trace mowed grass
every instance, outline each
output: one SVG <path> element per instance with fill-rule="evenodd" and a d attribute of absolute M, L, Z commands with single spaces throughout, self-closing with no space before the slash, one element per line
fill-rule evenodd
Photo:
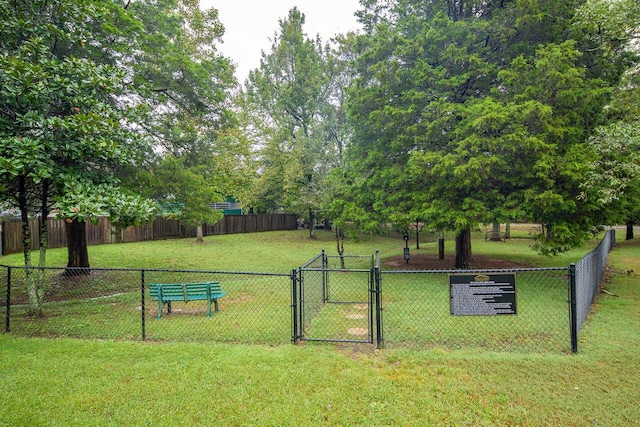
<path fill-rule="evenodd" d="M 620 242 L 610 256 L 611 280 L 606 286 L 608 293 L 598 297 L 591 317 L 581 332 L 579 354 L 505 353 L 464 349 L 452 351 L 422 349 L 376 350 L 361 344 L 248 345 L 187 342 L 149 343 L 123 341 L 19 338 L 8 333 L 0 336 L 0 425 L 20 426 L 75 425 L 97 426 L 120 425 L 261 425 L 280 426 L 321 425 L 582 426 L 636 426 L 640 417 L 639 403 L 640 327 L 640 241 Z M 182 268 L 181 260 L 194 262 L 193 268 L 223 268 L 216 265 L 198 265 L 197 252 L 217 257 L 217 262 L 232 264 L 225 252 L 208 250 L 226 239 L 214 238 L 199 246 L 187 241 L 166 241 L 173 249 L 157 247 L 154 255 L 120 245 L 102 258 L 95 250 L 109 246 L 91 248 L 92 265 L 109 267 L 113 257 L 122 256 L 133 267 L 159 266 L 142 263 L 154 258 L 177 264 L 165 267 Z M 295 267 L 333 241 L 328 233 L 317 242 L 308 242 L 302 233 L 276 234 L 277 246 L 266 245 L 251 240 L 251 236 L 232 236 L 256 248 L 241 251 L 254 253 L 258 259 L 283 257 L 264 266 L 275 269 Z M 372 239 L 355 244 L 352 253 L 367 254 L 374 248 L 400 253 L 404 242 Z M 506 250 L 504 243 L 487 244 L 487 249 Z M 51 254 L 50 261 L 63 263 L 63 255 Z M 184 256 L 174 247 L 195 248 Z M 244 269 L 242 260 L 225 270 Z M 473 241 L 475 254 L 486 243 Z M 552 262 L 575 261 L 582 255 Z"/>
<path fill-rule="evenodd" d="M 220 281 L 227 295 L 220 303 L 222 309 L 209 319 L 204 317 L 206 302 L 174 302 L 172 315 L 156 319 L 161 307 L 146 294 L 144 330 L 141 319 L 142 302 L 140 296 L 141 271 L 95 271 L 89 276 L 80 275 L 72 277 L 61 275 L 62 269 L 45 271 L 45 283 L 49 290 L 44 319 L 28 318 L 23 270 L 16 268 L 12 276 L 12 330 L 16 335 L 105 339 L 141 339 L 165 341 L 229 341 L 245 343 L 283 344 L 291 340 L 291 278 L 286 275 L 302 253 L 309 257 L 298 261 L 298 266 L 332 242 L 332 233 L 318 232 L 318 240 L 309 240 L 306 231 L 210 237 L 205 244 L 197 244 L 191 239 L 91 247 L 92 266 L 117 267 L 122 256 L 128 259 L 128 267 L 164 268 L 188 263 L 189 270 L 216 260 L 215 273 L 198 273 L 145 271 L 145 283 L 183 283 L 214 280 Z M 385 341 L 387 346 L 458 348 L 471 346 L 516 351 L 568 351 L 569 333 L 566 272 L 567 262 L 564 269 L 551 277 L 522 272 L 518 278 L 518 315 L 504 317 L 450 316 L 448 274 L 404 274 L 398 271 L 383 274 L 383 296 Z M 317 271 L 304 272 L 304 335 L 306 339 L 369 341 L 374 334 L 369 308 L 371 296 L 369 278 L 374 252 L 382 247 L 381 256 L 397 256 L 402 250 L 402 239 L 370 238 L 348 243 L 349 249 L 370 255 L 348 256 L 345 261 L 346 267 L 357 271 L 331 273 L 329 303 L 322 305 L 322 274 Z M 493 250 L 530 252 L 529 241 L 514 239 L 507 242 L 486 242 L 478 238 L 476 242 L 486 254 Z M 219 270 L 234 270 L 238 272 L 280 270 L 280 275 L 236 274 Z M 239 258 L 232 248 L 243 242 L 246 254 Z M 434 242 L 423 242 L 421 252 L 435 250 Z M 60 249 L 52 251 L 51 262 L 59 265 Z M 336 267 L 340 264 L 329 248 L 330 262 Z M 180 261 L 173 258 L 177 247 Z"/>

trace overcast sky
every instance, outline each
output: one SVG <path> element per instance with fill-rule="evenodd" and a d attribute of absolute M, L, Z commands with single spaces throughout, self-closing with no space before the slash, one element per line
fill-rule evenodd
<path fill-rule="evenodd" d="M 305 14 L 306 22 L 303 29 L 309 37 L 314 37 L 318 33 L 323 41 L 328 41 L 333 35 L 359 29 L 359 25 L 353 13 L 359 9 L 359 0 L 200 0 L 201 8 L 205 9 L 212 7 L 218 9 L 220 19 L 225 28 L 224 44 L 219 47 L 223 54 L 233 60 L 237 67 L 236 74 L 241 84 L 247 78 L 249 71 L 259 66 L 260 55 L 262 50 L 269 52 L 274 34 L 279 28 L 278 20 L 286 18 L 290 9 L 296 6 Z"/>

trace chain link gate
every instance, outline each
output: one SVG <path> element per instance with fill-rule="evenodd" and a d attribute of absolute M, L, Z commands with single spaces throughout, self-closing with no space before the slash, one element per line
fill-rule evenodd
<path fill-rule="evenodd" d="M 327 256 L 324 251 L 298 269 L 297 279 L 294 283 L 294 341 L 320 341 L 366 343 L 374 343 L 374 327 L 377 332 L 381 331 L 379 319 L 379 285 L 376 258 L 372 256 Z M 378 343 L 381 337 L 377 333 Z"/>

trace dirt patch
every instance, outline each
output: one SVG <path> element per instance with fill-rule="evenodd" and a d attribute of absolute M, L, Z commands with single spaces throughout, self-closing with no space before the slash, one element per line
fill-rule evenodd
<path fill-rule="evenodd" d="M 346 316 L 349 319 L 356 320 L 363 319 L 366 317 L 362 314 L 350 314 Z"/>
<path fill-rule="evenodd" d="M 395 270 L 445 270 L 454 269 L 455 259 L 452 255 L 447 256 L 443 259 L 439 259 L 438 254 L 412 253 L 408 264 L 404 259 L 402 255 L 385 259 L 382 263 L 384 268 Z M 479 255 L 475 255 L 469 266 L 474 269 L 501 269 L 522 268 L 529 267 L 528 265 L 507 260 L 495 258 Z"/>
<path fill-rule="evenodd" d="M 366 336 L 368 333 L 367 329 L 363 328 L 349 328 L 348 331 L 349 334 L 356 336 Z"/>

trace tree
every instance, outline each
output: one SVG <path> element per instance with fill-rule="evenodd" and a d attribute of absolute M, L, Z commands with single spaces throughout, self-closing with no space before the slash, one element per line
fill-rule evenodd
<path fill-rule="evenodd" d="M 322 47 L 320 41 L 307 39 L 302 29 L 306 18 L 297 8 L 293 8 L 286 19 L 280 21 L 280 33 L 276 34 L 271 52 L 263 53 L 260 68 L 252 71 L 249 76 L 246 92 L 247 106 L 251 112 L 252 125 L 261 145 L 259 157 L 262 173 L 258 181 L 259 191 L 254 199 L 266 202 L 270 209 L 284 208 L 307 213 L 310 236 L 314 236 L 315 212 L 319 209 L 323 179 L 327 172 L 328 155 L 332 148 L 322 126 L 329 92 L 329 80 L 326 49 Z"/>
<path fill-rule="evenodd" d="M 640 121 L 619 122 L 597 129 L 596 133 L 590 138 L 589 143 L 597 154 L 597 160 L 592 164 L 583 186 L 584 191 L 581 196 L 585 199 L 595 200 L 610 207 L 617 222 L 627 224 L 627 239 L 633 238 L 633 226 L 638 223 L 640 216 L 640 209 L 638 205 L 640 198 L 640 138 Z"/>
<path fill-rule="evenodd" d="M 94 181 L 70 181 L 64 183 L 65 189 L 62 195 L 56 199 L 56 207 L 58 211 L 58 216 L 65 218 L 65 224 L 68 254 L 67 275 L 88 274 L 90 266 L 86 238 L 86 223 L 91 222 L 96 223 L 100 216 L 108 218 L 111 224 L 118 229 L 122 229 L 152 221 L 157 215 L 157 204 L 151 200 L 129 192 L 113 185 L 116 181 L 104 183 L 98 183 Z"/>
<path fill-rule="evenodd" d="M 640 220 L 640 162 L 638 151 L 640 147 L 640 122 L 638 118 L 640 111 L 639 93 L 640 87 L 640 69 L 637 65 L 639 58 L 638 40 L 640 39 L 640 3 L 633 1 L 620 0 L 612 2 L 589 2 L 582 6 L 578 14 L 580 26 L 588 28 L 598 28 L 593 32 L 595 36 L 588 40 L 589 49 L 603 52 L 608 55 L 615 55 L 622 51 L 627 55 L 629 63 L 636 64 L 626 72 L 622 81 L 615 91 L 607 111 L 610 123 L 597 129 L 588 141 L 595 154 L 595 160 L 591 164 L 583 186 L 582 198 L 594 200 L 606 206 L 614 223 L 625 223 L 627 227 L 626 239 L 633 239 L 633 228 Z"/>
<path fill-rule="evenodd" d="M 198 0 L 164 0 L 159 2 L 141 1 L 128 4 L 127 10 L 135 19 L 136 26 L 126 23 L 126 28 L 134 30 L 127 37 L 135 48 L 120 60 L 131 82 L 131 97 L 145 105 L 149 113 L 139 125 L 154 139 L 155 154 L 146 160 L 145 167 L 132 173 L 127 180 L 130 186 L 162 203 L 170 202 L 175 208 L 171 215 L 188 227 L 195 227 L 198 231 L 198 241 L 202 241 L 202 226 L 204 222 L 214 223 L 221 217 L 221 213 L 210 209 L 209 204 L 229 197 L 242 195 L 248 150 L 248 142 L 238 134 L 237 120 L 231 108 L 232 90 L 236 87 L 231 61 L 216 50 L 224 31 L 215 9 L 200 10 Z"/>
<path fill-rule="evenodd" d="M 381 221 L 422 218 L 432 229 L 456 231 L 456 268 L 466 268 L 471 260 L 470 231 L 481 223 L 502 222 L 527 217 L 546 225 L 537 247 L 543 253 L 554 254 L 580 243 L 604 217 L 596 204 L 576 200 L 579 184 L 592 158 L 583 145 L 593 127 L 604 120 L 603 110 L 612 86 L 616 85 L 625 66 L 623 55 L 601 55 L 587 50 L 584 42 L 590 31 L 578 32 L 571 24 L 578 3 L 553 0 L 490 3 L 474 1 L 421 2 L 406 0 L 390 3 L 371 0 L 360 14 L 367 31 L 359 38 L 358 79 L 349 99 L 349 109 L 356 131 L 349 155 L 355 167 L 367 176 L 361 188 L 361 205 Z"/>
<path fill-rule="evenodd" d="M 203 242 L 202 226 L 204 223 L 215 224 L 222 216 L 222 212 L 213 209 L 209 206 L 217 200 L 221 200 L 225 197 L 224 193 L 219 193 L 215 183 L 207 173 L 204 166 L 194 166 L 190 167 L 186 165 L 184 159 L 167 156 L 162 162 L 144 175 L 140 176 L 149 196 L 161 201 L 161 205 L 166 208 L 168 217 L 180 220 L 185 227 L 197 229 L 197 239 L 199 243 Z"/>
<path fill-rule="evenodd" d="M 53 201 L 66 195 L 72 182 L 107 183 L 117 187 L 118 182 L 112 172 L 114 168 L 130 162 L 137 147 L 137 136 L 123 126 L 134 117 L 133 110 L 118 107 L 110 101 L 121 92 L 122 74 L 111 66 L 96 63 L 90 59 L 66 55 L 76 45 L 81 46 L 91 40 L 88 28 L 95 18 L 100 16 L 101 9 L 91 4 L 69 0 L 18 2 L 0 1 L 2 29 L 0 40 L 0 147 L 1 159 L 0 174 L 5 184 L 0 187 L 2 198 L 20 210 L 23 223 L 23 239 L 25 266 L 32 267 L 29 250 L 31 237 L 28 227 L 28 216 L 39 212 L 43 217 L 41 234 L 39 266 L 44 266 L 47 245 L 46 218 L 53 207 Z M 30 310 L 33 315 L 42 315 L 41 304 L 45 289 L 43 284 L 27 267 L 27 276 Z"/>

